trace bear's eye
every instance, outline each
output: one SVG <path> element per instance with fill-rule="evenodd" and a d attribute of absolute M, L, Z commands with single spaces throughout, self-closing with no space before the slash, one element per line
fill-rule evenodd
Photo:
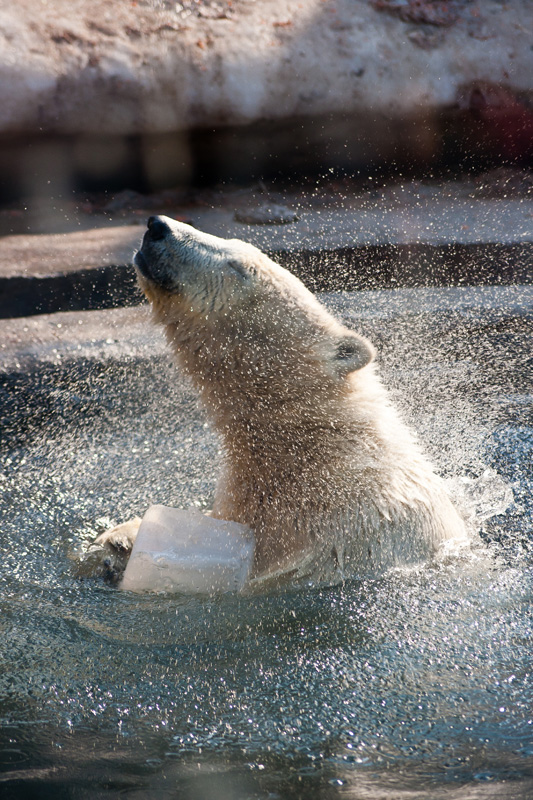
<path fill-rule="evenodd" d="M 227 266 L 233 271 L 241 278 L 246 280 L 249 278 L 249 274 L 238 260 L 232 260 L 227 261 Z"/>
<path fill-rule="evenodd" d="M 337 359 L 350 359 L 357 354 L 358 350 L 354 342 L 348 339 L 344 339 L 337 345 L 336 354 Z"/>

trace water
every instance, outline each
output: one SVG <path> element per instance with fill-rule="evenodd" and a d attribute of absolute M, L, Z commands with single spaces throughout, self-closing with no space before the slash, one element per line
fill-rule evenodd
<path fill-rule="evenodd" d="M 532 667 L 533 507 L 532 496 L 533 403 L 532 370 L 533 291 L 525 286 L 496 289 L 409 290 L 331 296 L 327 301 L 347 321 L 355 322 L 378 345 L 385 379 L 433 458 L 481 530 L 481 543 L 469 558 L 456 558 L 375 580 L 249 597 L 138 596 L 75 576 L 72 557 L 77 547 L 107 525 L 142 511 L 150 504 L 210 506 L 219 449 L 188 386 L 176 375 L 161 347 L 150 360 L 132 346 L 130 354 L 104 361 L 85 355 L 6 376 L 3 397 L 0 596 L 1 659 L 0 682 L 0 796 L 8 798 L 233 798 L 527 798 L 533 796 L 533 682 Z"/>

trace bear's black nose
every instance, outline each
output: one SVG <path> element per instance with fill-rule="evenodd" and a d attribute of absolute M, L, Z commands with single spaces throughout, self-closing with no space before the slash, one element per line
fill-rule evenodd
<path fill-rule="evenodd" d="M 147 234 L 149 239 L 156 241 L 163 239 L 170 231 L 169 225 L 158 216 L 151 216 L 147 222 L 148 231 Z"/>

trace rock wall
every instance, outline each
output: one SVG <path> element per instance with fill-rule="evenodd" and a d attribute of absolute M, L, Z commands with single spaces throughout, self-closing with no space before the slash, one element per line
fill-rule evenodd
<path fill-rule="evenodd" d="M 164 0 L 91 0 L 19 0 L 0 9 L 0 133 L 108 134 L 122 135 L 184 131 L 192 128 L 244 124 L 257 121 L 340 113 L 356 116 L 366 129 L 381 117 L 407 117 L 430 114 L 445 107 L 470 108 L 476 105 L 476 91 L 481 91 L 481 104 L 502 104 L 510 96 L 528 111 L 533 91 L 533 8 L 530 0 L 454 0 L 445 3 L 438 0 L 183 0 L 177 3 Z M 486 87 L 505 87 L 500 97 Z"/>

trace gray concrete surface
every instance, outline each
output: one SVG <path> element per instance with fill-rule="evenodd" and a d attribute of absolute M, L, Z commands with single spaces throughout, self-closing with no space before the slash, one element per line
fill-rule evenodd
<path fill-rule="evenodd" d="M 313 289 L 352 289 L 442 285 L 529 283 L 533 278 L 533 195 L 529 190 L 509 196 L 476 197 L 460 183 L 421 186 L 410 184 L 344 196 L 319 198 L 293 192 L 284 196 L 284 206 L 298 218 L 289 224 L 251 224 L 237 221 L 247 209 L 271 208 L 279 198 L 263 197 L 244 192 L 219 196 L 216 203 L 167 208 L 164 213 L 191 221 L 198 228 L 226 238 L 234 237 L 250 241 L 298 274 Z M 8 317 L 60 311 L 116 307 L 141 303 L 131 265 L 132 257 L 143 236 L 145 215 L 136 210 L 133 225 L 131 216 L 116 214 L 114 221 L 96 214 L 84 222 L 85 230 L 59 234 L 13 235 L 0 238 L 0 317 Z"/>

